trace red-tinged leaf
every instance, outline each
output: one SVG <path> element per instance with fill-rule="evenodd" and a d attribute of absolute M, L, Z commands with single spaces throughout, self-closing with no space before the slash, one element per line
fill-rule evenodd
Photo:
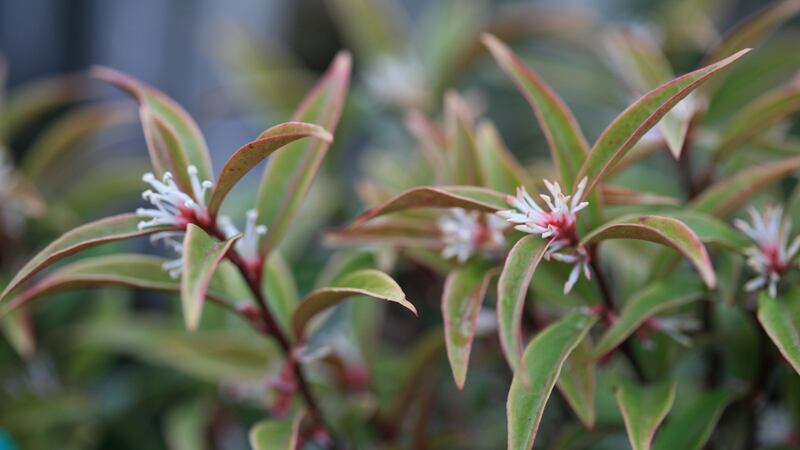
<path fill-rule="evenodd" d="M 594 428 L 596 414 L 595 405 L 595 396 L 596 380 L 595 371 L 597 362 L 593 357 L 590 338 L 586 337 L 574 350 L 564 363 L 557 385 L 559 390 L 567 402 L 583 424 L 590 429 Z"/>
<path fill-rule="evenodd" d="M 562 185 L 566 191 L 572 190 L 574 181 L 588 153 L 588 144 L 572 113 L 560 97 L 532 70 L 528 67 L 502 42 L 493 36 L 486 34 L 482 40 L 501 67 L 514 82 L 533 108 L 543 132 L 549 143 L 552 158 L 560 172 Z"/>
<path fill-rule="evenodd" d="M 505 200 L 505 195 L 490 189 L 468 186 L 438 186 L 434 187 L 420 187 L 410 189 L 396 196 L 387 202 L 362 213 L 354 222 L 354 227 L 376 217 L 395 212 L 412 209 L 427 208 L 460 208 L 485 212 L 495 212 L 508 207 Z"/>
<path fill-rule="evenodd" d="M 199 324 L 206 295 L 213 275 L 217 267 L 233 244 L 241 235 L 236 235 L 222 242 L 216 240 L 199 227 L 189 223 L 186 231 L 183 243 L 183 268 L 181 278 L 181 298 L 184 316 L 187 328 L 191 331 L 195 331 Z"/>
<path fill-rule="evenodd" d="M 328 143 L 332 142 L 333 138 L 325 129 L 317 125 L 300 122 L 288 122 L 270 128 L 265 131 L 255 140 L 246 144 L 234 153 L 228 160 L 222 170 L 215 186 L 208 205 L 209 211 L 212 216 L 216 215 L 224 199 L 237 182 L 248 172 L 259 163 L 276 151 L 290 143 L 306 137 L 316 138 Z"/>
<path fill-rule="evenodd" d="M 632 383 L 624 383 L 616 388 L 616 399 L 624 420 L 629 439 L 633 450 L 650 450 L 652 441 L 657 429 L 671 408 L 675 398 L 676 383 L 667 383 L 651 386 L 639 386 Z"/>
<path fill-rule="evenodd" d="M 489 121 L 484 121 L 478 124 L 476 135 L 476 140 L 482 178 L 485 186 L 491 189 L 513 195 L 518 186 L 532 187 L 533 183 L 524 168 L 507 148 L 494 124 Z"/>
<path fill-rule="evenodd" d="M 577 345 L 581 342 L 597 319 L 595 315 L 588 315 L 582 312 L 576 312 L 550 325 L 535 337 L 527 347 L 524 354 L 524 362 L 520 370 L 525 370 L 527 381 L 523 381 L 523 377 L 519 371 L 515 373 L 509 392 L 507 400 L 508 432 L 508 450 L 528 450 L 532 448 L 546 404 L 560 374 L 563 365 Z"/>
<path fill-rule="evenodd" d="M 600 190 L 601 198 L 604 204 L 615 205 L 680 205 L 680 200 L 676 198 L 647 192 L 643 192 L 617 186 L 601 185 Z"/>
<path fill-rule="evenodd" d="M 760 294 L 758 300 L 758 319 L 767 334 L 783 356 L 790 364 L 796 372 L 800 374 L 800 296 L 796 289 L 787 295 L 782 295 L 772 299 L 765 291 Z"/>
<path fill-rule="evenodd" d="M 299 446 L 299 429 L 303 414 L 299 413 L 292 420 L 278 419 L 271 419 L 263 420 L 257 423 L 250 429 L 249 436 L 249 441 L 250 445 L 253 450 L 296 450 Z"/>
<path fill-rule="evenodd" d="M 192 192 L 190 185 L 184 185 L 188 179 L 187 168 L 184 163 L 196 166 L 201 180 L 213 180 L 213 172 L 206 142 L 196 123 L 180 105 L 160 91 L 144 83 L 118 71 L 105 67 L 93 67 L 91 75 L 115 85 L 135 98 L 139 105 L 143 123 L 144 131 L 154 168 L 159 178 L 167 169 L 173 173 L 185 192 Z M 168 145 L 170 149 L 169 153 L 164 152 L 163 145 Z M 168 159 L 177 157 L 176 161 Z"/>
<path fill-rule="evenodd" d="M 724 410 L 736 397 L 731 392 L 723 390 L 717 390 L 704 393 L 694 399 L 684 411 L 673 411 L 669 419 L 657 435 L 653 446 L 654 450 L 700 450 L 705 445 Z"/>
<path fill-rule="evenodd" d="M 719 245 L 735 251 L 741 252 L 746 248 L 752 245 L 751 241 L 745 237 L 742 233 L 734 229 L 726 223 L 709 215 L 700 212 L 692 211 L 682 211 L 678 212 L 664 214 L 681 221 L 694 231 L 703 243 Z"/>
<path fill-rule="evenodd" d="M 502 349 L 511 368 L 516 373 L 523 369 L 518 366 L 522 359 L 522 338 L 521 331 L 523 310 L 526 296 L 535 272 L 549 246 L 551 241 L 544 241 L 539 236 L 529 235 L 519 240 L 513 247 L 508 254 L 498 282 L 497 312 L 500 341 Z"/>
<path fill-rule="evenodd" d="M 718 62 L 672 80 L 650 91 L 619 115 L 606 129 L 597 140 L 575 179 L 579 180 L 587 176 L 589 180 L 584 196 L 591 192 L 608 170 L 624 157 L 630 148 L 640 140 L 642 136 L 654 126 L 680 101 L 706 80 L 730 65 L 750 50 L 746 49 Z"/>
<path fill-rule="evenodd" d="M 424 113 L 418 110 L 410 110 L 405 117 L 405 125 L 407 129 L 414 137 L 417 142 L 419 149 L 434 170 L 437 182 L 437 184 L 446 184 L 447 164 L 445 149 L 447 145 L 447 138 L 443 129 Z"/>
<path fill-rule="evenodd" d="M 50 265 L 64 258 L 87 248 L 109 242 L 146 235 L 165 230 L 169 227 L 153 227 L 140 230 L 137 226 L 140 220 L 135 214 L 131 213 L 104 218 L 76 228 L 66 233 L 43 249 L 19 270 L 0 296 L 0 302 L 11 292 L 41 270 Z"/>
<path fill-rule="evenodd" d="M 447 275 L 443 292 L 441 308 L 445 330 L 445 339 L 448 357 L 456 385 L 459 390 L 463 389 L 466 379 L 470 354 L 473 340 L 477 331 L 477 319 L 490 282 L 496 272 L 486 265 L 479 263 L 474 263 L 458 268 Z"/>
<path fill-rule="evenodd" d="M 800 110 L 800 76 L 788 83 L 759 97 L 739 111 L 721 134 L 721 140 L 713 155 L 714 161 L 718 161 L 727 156 L 747 142 L 770 129 L 774 125 L 794 114 Z"/>
<path fill-rule="evenodd" d="M 704 245 L 692 229 L 679 220 L 668 217 L 648 215 L 633 215 L 618 219 L 613 222 L 602 226 L 583 238 L 583 244 L 590 244 L 609 239 L 634 239 L 654 242 L 673 248 L 683 254 L 694 266 L 708 287 L 713 288 L 716 283 L 713 266 Z"/>
<path fill-rule="evenodd" d="M 302 340 L 306 329 L 310 321 L 320 313 L 351 297 L 363 296 L 376 299 L 398 303 L 417 315 L 416 308 L 406 298 L 402 290 L 392 278 L 384 273 L 376 270 L 367 269 L 352 273 L 337 280 L 333 286 L 319 289 L 311 293 L 299 303 L 292 316 L 292 327 L 293 333 L 297 340 Z"/>
<path fill-rule="evenodd" d="M 800 169 L 800 155 L 777 161 L 773 161 L 756 166 L 747 168 L 707 188 L 694 199 L 689 205 L 689 210 L 704 212 L 716 217 L 726 217 L 739 209 L 755 194 L 774 182 L 787 175 Z"/>
<path fill-rule="evenodd" d="M 403 218 L 392 218 L 388 217 L 381 220 L 376 220 L 372 222 L 364 223 L 358 226 L 329 232 L 325 235 L 325 243 L 332 246 L 353 245 L 358 246 L 380 244 L 386 246 L 436 248 L 441 247 L 440 230 L 435 224 L 429 221 L 411 220 Z"/>
<path fill-rule="evenodd" d="M 614 68 L 635 94 L 641 95 L 675 77 L 669 62 L 652 37 L 640 32 L 620 32 L 611 33 L 606 46 L 611 57 Z M 694 115 L 694 105 L 687 100 L 667 113 L 659 122 L 659 128 L 669 149 L 675 158 L 679 158 L 686 138 L 691 120 Z"/>
<path fill-rule="evenodd" d="M 267 226 L 270 231 L 262 242 L 262 255 L 277 246 L 286 233 L 293 218 L 309 190 L 323 159 L 329 150 L 329 143 L 319 139 L 290 143 L 285 150 L 274 155 L 268 163 L 260 185 L 256 204 L 259 215 L 258 222 Z M 333 135 L 336 130 L 344 105 L 349 86 L 351 67 L 350 53 L 342 52 L 335 59 L 326 73 L 304 99 L 292 117 L 292 120 L 316 124 L 322 127 Z"/>
<path fill-rule="evenodd" d="M 473 125 L 473 117 L 463 99 L 455 92 L 447 92 L 445 99 L 445 128 L 448 146 L 447 152 L 450 170 L 449 184 L 464 185 L 483 185 L 476 140 Z"/>

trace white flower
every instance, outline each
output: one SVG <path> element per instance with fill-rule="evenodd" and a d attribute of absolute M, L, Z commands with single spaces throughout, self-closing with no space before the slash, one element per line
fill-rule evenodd
<path fill-rule="evenodd" d="M 159 240 L 167 247 L 173 250 L 178 256 L 177 258 L 167 261 L 162 264 L 162 269 L 167 272 L 174 279 L 179 278 L 183 270 L 183 261 L 182 257 L 183 249 L 183 244 L 182 244 L 185 232 L 176 230 L 174 231 L 164 231 L 153 234 L 150 238 L 151 243 L 156 244 Z"/>
<path fill-rule="evenodd" d="M 498 248 L 504 243 L 504 230 L 508 227 L 506 223 L 495 216 L 490 214 L 484 214 L 474 211 L 469 212 L 461 208 L 449 208 L 439 219 L 438 223 L 444 245 L 441 255 L 446 259 L 455 257 L 459 263 L 463 263 L 479 250 L 490 250 Z"/>
<path fill-rule="evenodd" d="M 155 209 L 139 208 L 136 212 L 141 218 L 150 220 L 144 220 L 138 224 L 139 229 L 168 225 L 183 228 L 194 219 L 207 219 L 208 215 L 205 202 L 206 192 L 214 186 L 212 182 L 199 180 L 197 168 L 191 164 L 187 169 L 190 179 L 192 190 L 191 195 L 183 192 L 175 182 L 170 172 L 165 172 L 160 182 L 152 173 L 145 173 L 142 180 L 150 185 L 154 189 L 149 189 L 143 192 L 142 197 L 153 205 Z"/>
<path fill-rule="evenodd" d="M 781 277 L 791 266 L 792 261 L 800 250 L 800 236 L 795 237 L 787 247 L 788 233 L 791 228 L 791 223 L 788 219 L 784 220 L 782 207 L 767 206 L 763 215 L 752 207 L 748 209 L 752 224 L 740 219 L 734 221 L 734 225 L 757 244 L 745 250 L 745 254 L 748 256 L 747 264 L 759 275 L 746 283 L 745 287 L 746 291 L 754 291 L 767 286 L 769 295 L 774 298 L 777 294 L 777 285 Z"/>
<path fill-rule="evenodd" d="M 789 443 L 793 435 L 793 423 L 792 416 L 784 409 L 780 407 L 767 407 L 759 416 L 757 431 L 757 441 L 760 445 L 767 446 L 775 446 Z"/>
<path fill-rule="evenodd" d="M 591 272 L 589 267 L 590 255 L 584 246 L 579 243 L 576 228 L 576 217 L 578 212 L 588 206 L 588 202 L 580 202 L 589 179 L 583 178 L 579 183 L 573 195 L 564 195 L 559 184 L 544 180 L 546 186 L 551 195 L 540 194 L 540 198 L 544 201 L 549 210 L 546 210 L 537 204 L 524 187 L 518 187 L 516 197 L 508 196 L 507 201 L 514 209 L 499 211 L 498 215 L 515 225 L 515 229 L 527 233 L 539 235 L 543 238 L 551 240 L 550 246 L 544 257 L 548 260 L 552 258 L 565 263 L 575 264 L 564 287 L 564 294 L 568 293 L 577 281 L 582 270 L 587 279 L 591 279 Z"/>
<path fill-rule="evenodd" d="M 256 225 L 258 213 L 254 208 L 246 212 L 246 222 L 244 231 L 241 238 L 234 243 L 234 248 L 247 262 L 257 261 L 259 257 L 259 246 L 261 237 L 267 233 L 267 227 L 263 225 Z M 219 216 L 218 224 L 227 239 L 241 233 L 239 229 L 235 226 L 229 217 L 225 216 Z"/>

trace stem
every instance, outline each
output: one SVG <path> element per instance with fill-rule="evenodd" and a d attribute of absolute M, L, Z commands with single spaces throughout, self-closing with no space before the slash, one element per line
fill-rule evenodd
<path fill-rule="evenodd" d="M 231 247 L 226 256 L 237 268 L 245 280 L 248 287 L 254 296 L 262 319 L 267 327 L 267 331 L 263 334 L 275 338 L 290 364 L 294 361 L 293 347 L 291 342 L 278 324 L 269 308 L 266 298 L 261 289 L 261 268 L 263 264 L 258 264 L 255 270 Z M 314 422 L 326 430 L 332 441 L 332 448 L 338 447 L 333 436 L 332 430 L 325 420 L 318 403 L 307 381 L 301 364 L 294 364 L 294 369 L 299 391 Z M 206 232 L 218 239 L 225 240 L 225 235 L 216 225 L 216 220 L 203 227 Z"/>
<path fill-rule="evenodd" d="M 601 269 L 598 258 L 598 254 L 596 247 L 591 249 L 590 254 L 590 265 L 597 281 L 601 292 L 601 296 L 605 309 L 609 312 L 616 312 L 615 305 L 605 276 Z M 629 340 L 625 340 L 619 347 L 629 362 L 640 382 L 648 381 L 645 371 L 636 358 Z"/>

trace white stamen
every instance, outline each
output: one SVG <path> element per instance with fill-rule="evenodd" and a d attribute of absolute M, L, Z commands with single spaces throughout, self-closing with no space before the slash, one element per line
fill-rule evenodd
<path fill-rule="evenodd" d="M 484 215 L 481 223 L 481 213 L 474 211 L 467 211 L 461 208 L 451 208 L 440 217 L 438 223 L 441 234 L 441 238 L 444 245 L 441 254 L 443 258 L 448 259 L 455 257 L 459 263 L 465 262 L 478 250 L 490 251 L 501 247 L 504 242 L 504 231 L 508 226 L 505 221 L 493 215 Z"/>
<path fill-rule="evenodd" d="M 244 232 L 241 238 L 234 243 L 234 247 L 239 254 L 245 259 L 251 261 L 257 260 L 259 256 L 259 249 L 262 236 L 266 235 L 268 230 L 266 226 L 257 224 L 258 214 L 256 210 L 252 209 L 246 212 L 246 220 Z M 229 238 L 240 233 L 239 229 L 234 225 L 229 217 L 222 216 L 218 218 L 218 223 L 226 237 Z"/>

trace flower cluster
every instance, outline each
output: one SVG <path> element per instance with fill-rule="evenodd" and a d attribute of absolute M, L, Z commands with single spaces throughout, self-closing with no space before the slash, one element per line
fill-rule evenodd
<path fill-rule="evenodd" d="M 580 181 L 573 195 L 564 195 L 559 184 L 544 180 L 550 195 L 541 194 L 540 198 L 544 201 L 549 210 L 542 208 L 528 193 L 524 187 L 518 187 L 516 197 L 509 196 L 507 200 L 512 209 L 500 211 L 497 214 L 516 226 L 515 229 L 527 233 L 539 235 L 543 238 L 550 239 L 550 246 L 544 257 L 548 260 L 552 259 L 574 265 L 564 288 L 565 293 L 570 292 L 582 271 L 588 280 L 592 277 L 589 266 L 590 256 L 585 247 L 579 243 L 576 227 L 576 221 L 577 213 L 588 206 L 588 202 L 580 201 L 588 181 L 585 177 Z"/>
<path fill-rule="evenodd" d="M 758 275 L 746 283 L 745 288 L 748 292 L 767 287 L 770 296 L 774 298 L 777 294 L 777 285 L 784 274 L 791 266 L 793 260 L 800 250 L 800 236 L 796 236 L 788 246 L 788 234 L 791 228 L 791 222 L 783 217 L 783 211 L 782 207 L 768 206 L 764 211 L 763 215 L 751 207 L 748 211 L 752 224 L 740 219 L 735 219 L 734 223 L 737 228 L 755 242 L 755 246 L 748 248 L 745 252 L 748 258 L 747 263 Z"/>
<path fill-rule="evenodd" d="M 443 244 L 442 257 L 447 259 L 455 257 L 459 263 L 465 262 L 477 251 L 481 250 L 490 251 L 500 248 L 504 242 L 504 232 L 507 227 L 506 223 L 495 216 L 490 214 L 484 214 L 474 211 L 469 212 L 461 208 L 451 208 L 440 217 L 438 223 Z"/>

